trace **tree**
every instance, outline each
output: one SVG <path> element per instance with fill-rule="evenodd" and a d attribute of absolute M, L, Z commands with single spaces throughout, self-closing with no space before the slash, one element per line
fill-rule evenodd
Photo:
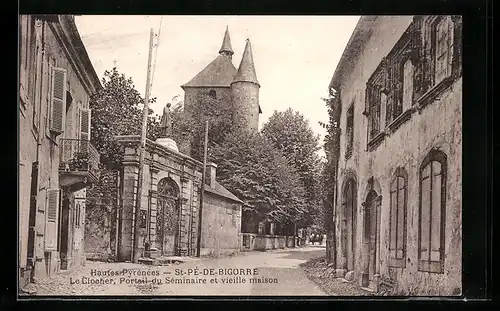
<path fill-rule="evenodd" d="M 122 153 L 119 145 L 114 138 L 117 135 L 140 135 L 142 126 L 142 107 L 144 100 L 136 89 L 131 78 L 127 78 L 124 74 L 120 74 L 115 67 L 110 71 L 105 71 L 104 76 L 102 80 L 103 88 L 96 92 L 90 99 L 90 108 L 92 109 L 91 136 L 91 141 L 101 155 L 101 162 L 107 169 L 115 169 L 121 166 Z M 149 109 L 150 116 L 148 120 L 148 133 L 147 137 L 152 140 L 156 139 L 158 132 L 158 118 L 152 115 L 154 110 Z M 149 101 L 153 103 L 157 100 L 153 98 Z"/>
<path fill-rule="evenodd" d="M 287 159 L 279 149 L 275 148 L 271 142 L 263 135 L 242 130 L 237 130 L 226 135 L 222 144 L 215 144 L 209 155 L 210 159 L 218 164 L 218 177 L 220 183 L 243 201 L 243 212 L 244 218 L 251 221 L 243 221 L 244 226 L 250 223 L 254 225 L 259 222 L 265 221 L 290 224 L 301 219 L 306 211 L 304 198 L 304 191 L 296 169 L 288 163 Z M 241 230 L 246 232 L 256 232 L 256 227 L 250 226 Z"/>
<path fill-rule="evenodd" d="M 325 224 L 327 228 L 326 255 L 327 261 L 336 265 L 336 237 L 334 215 L 333 213 L 336 195 L 338 166 L 340 151 L 340 126 L 341 106 L 340 95 L 335 89 L 330 88 L 329 93 L 329 97 L 323 99 L 327 106 L 329 118 L 328 123 L 319 123 L 327 130 L 324 147 L 327 159 L 323 172 L 324 192 L 324 198 L 323 198 L 325 217 Z"/>
<path fill-rule="evenodd" d="M 321 197 L 318 193 L 320 181 L 320 159 L 316 152 L 320 149 L 319 142 L 319 135 L 316 135 L 311 128 L 308 120 L 301 114 L 290 108 L 282 112 L 275 111 L 268 121 L 264 124 L 261 133 L 277 148 L 282 151 L 291 164 L 296 168 L 299 174 L 301 183 L 305 190 L 305 199 L 309 211 L 301 221 L 300 226 L 306 226 L 318 222 L 318 215 L 321 208 Z"/>
<path fill-rule="evenodd" d="M 216 144 L 221 144 L 226 136 L 232 129 L 232 105 L 222 99 L 213 98 L 206 94 L 199 94 L 195 102 L 182 112 L 178 114 L 178 119 L 189 129 L 190 151 L 190 156 L 200 161 L 203 161 L 204 151 L 204 146 L 205 124 L 208 119 L 209 123 L 209 150 Z M 174 121 L 175 124 L 175 116 Z"/>

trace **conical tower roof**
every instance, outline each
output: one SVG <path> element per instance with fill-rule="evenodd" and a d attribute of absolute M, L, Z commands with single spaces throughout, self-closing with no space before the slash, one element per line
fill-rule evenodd
<path fill-rule="evenodd" d="M 231 42 L 229 34 L 228 27 L 226 26 L 225 34 L 224 37 L 219 53 L 220 54 L 226 53 L 230 55 L 230 56 L 234 54 L 234 52 L 232 48 Z"/>
<path fill-rule="evenodd" d="M 233 83 L 238 82 L 249 82 L 254 83 L 260 86 L 257 79 L 253 58 L 250 40 L 247 38 L 245 49 L 237 72 L 233 79 Z"/>

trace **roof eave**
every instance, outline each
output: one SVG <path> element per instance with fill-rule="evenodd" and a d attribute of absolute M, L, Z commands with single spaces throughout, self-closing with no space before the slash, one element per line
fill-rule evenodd
<path fill-rule="evenodd" d="M 239 203 L 239 204 L 243 204 L 244 202 L 239 199 L 228 196 L 219 192 L 211 187 L 207 185 L 205 185 L 205 191 L 206 191 L 212 194 L 216 195 L 225 199 L 228 200 Z"/>
<path fill-rule="evenodd" d="M 231 85 L 238 82 L 244 82 L 251 83 L 256 85 L 260 88 L 261 87 L 259 83 L 254 81 L 241 80 L 239 79 L 237 80 L 233 80 L 231 83 Z"/>
<path fill-rule="evenodd" d="M 329 84 L 329 89 L 333 88 L 337 89 L 342 85 L 344 76 L 347 70 L 347 65 L 352 64 L 355 59 L 356 59 L 357 55 L 356 51 L 360 46 L 358 45 L 359 41 L 364 39 L 363 36 L 366 30 L 369 30 L 370 26 L 377 18 L 377 16 L 361 16 L 346 46 L 338 63 L 333 76 Z"/>

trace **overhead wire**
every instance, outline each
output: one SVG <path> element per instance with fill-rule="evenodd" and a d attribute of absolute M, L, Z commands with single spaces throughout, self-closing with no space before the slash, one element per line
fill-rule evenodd
<path fill-rule="evenodd" d="M 150 88 L 151 91 L 153 89 L 153 85 L 155 72 L 157 60 L 157 55 L 158 49 L 160 42 L 161 36 L 161 32 L 163 16 L 162 16 L 160 20 L 160 23 L 158 32 L 157 37 L 157 41 L 155 45 L 155 49 L 154 56 L 152 72 Z"/>

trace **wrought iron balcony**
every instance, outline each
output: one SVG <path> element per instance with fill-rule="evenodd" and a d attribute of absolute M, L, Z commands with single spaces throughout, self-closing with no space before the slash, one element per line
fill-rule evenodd
<path fill-rule="evenodd" d="M 97 182 L 100 176 L 100 170 L 99 166 L 100 160 L 100 155 L 96 149 L 91 144 L 89 140 L 69 139 L 61 139 L 60 160 L 60 183 L 64 186 L 74 186 L 78 188 L 82 188 L 89 184 Z"/>

